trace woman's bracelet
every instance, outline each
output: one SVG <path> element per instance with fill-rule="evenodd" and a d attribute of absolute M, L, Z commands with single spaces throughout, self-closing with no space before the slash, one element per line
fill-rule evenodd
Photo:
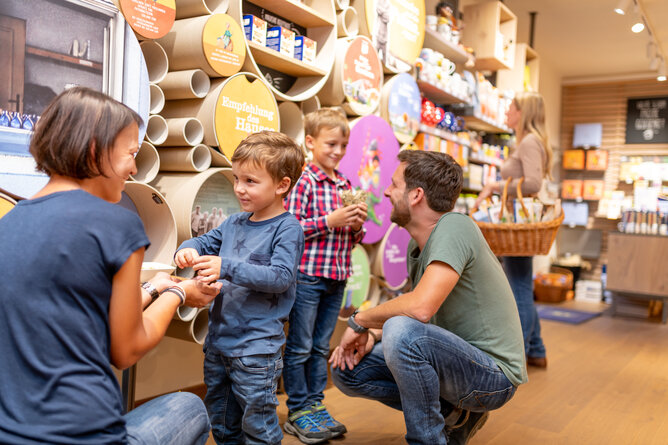
<path fill-rule="evenodd" d="M 183 306 L 185 304 L 186 298 L 186 294 L 184 290 L 181 287 L 177 286 L 170 286 L 162 291 L 161 294 L 168 292 L 174 293 L 175 294 L 180 298 L 181 302 L 179 306 Z"/>

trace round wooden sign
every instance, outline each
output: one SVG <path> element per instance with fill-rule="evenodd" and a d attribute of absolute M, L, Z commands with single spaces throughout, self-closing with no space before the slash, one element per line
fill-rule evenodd
<path fill-rule="evenodd" d="M 410 74 L 402 73 L 391 78 L 383 87 L 381 106 L 381 116 L 388 121 L 400 143 L 406 143 L 412 141 L 415 137 L 419 129 L 421 114 L 421 100 L 420 91 L 416 82 Z"/>
<path fill-rule="evenodd" d="M 399 163 L 397 156 L 399 149 L 399 145 L 389 124 L 383 119 L 377 116 L 371 115 L 356 120 L 352 126 L 346 155 L 339 164 L 339 170 L 350 180 L 353 187 L 367 192 L 368 218 L 365 224 L 366 234 L 363 243 L 374 243 L 381 240 L 391 224 L 390 217 L 392 207 L 390 202 L 383 195 L 386 188 L 390 185 L 392 176 Z"/>
<path fill-rule="evenodd" d="M 369 290 L 370 282 L 370 268 L 368 256 L 363 246 L 357 245 L 352 251 L 351 257 L 353 270 L 352 275 L 348 278 L 341 306 L 340 316 L 349 316 L 355 309 L 359 308 L 366 299 Z"/>
<path fill-rule="evenodd" d="M 210 16 L 205 25 L 202 34 L 202 43 L 205 56 L 211 68 L 221 75 L 227 77 L 239 72 L 244 62 L 246 56 L 245 35 L 238 23 L 230 16 L 226 14 L 215 14 Z"/>
<path fill-rule="evenodd" d="M 225 156 L 231 158 L 238 144 L 249 134 L 264 130 L 279 131 L 280 126 L 278 108 L 276 101 L 270 89 L 260 79 L 253 75 L 240 73 L 226 80 L 217 99 L 215 111 L 215 134 L 218 145 Z"/>
<path fill-rule="evenodd" d="M 166 35 L 171 29 L 174 23 L 176 10 L 175 4 L 175 0 L 115 0 L 125 19 L 133 30 L 138 35 L 146 39 L 157 39 Z"/>
<path fill-rule="evenodd" d="M 380 95 L 383 78 L 382 66 L 377 54 L 370 40 L 362 35 L 351 40 L 344 56 L 342 79 L 342 85 L 348 110 L 357 115 L 368 115 L 376 110 L 380 102 Z"/>
<path fill-rule="evenodd" d="M 382 277 L 388 288 L 395 290 L 399 289 L 405 285 L 408 279 L 407 262 L 407 250 L 411 237 L 407 230 L 393 223 L 385 235 L 380 245 L 378 254 L 375 259 L 374 270 L 375 274 Z"/>

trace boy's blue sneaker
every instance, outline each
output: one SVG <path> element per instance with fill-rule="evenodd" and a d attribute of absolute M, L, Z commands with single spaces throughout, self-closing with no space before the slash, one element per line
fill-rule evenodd
<path fill-rule="evenodd" d="M 328 440 L 334 436 L 328 429 L 319 423 L 312 411 L 308 409 L 304 409 L 293 413 L 289 415 L 288 420 L 284 425 L 284 431 L 289 434 L 297 436 L 302 443 L 309 444 L 317 444 Z"/>
<path fill-rule="evenodd" d="M 476 412 L 466 411 L 462 414 L 462 418 L 458 424 L 451 427 L 446 427 L 449 445 L 465 445 L 485 423 L 489 417 L 489 413 L 487 411 L 481 412 Z"/>
<path fill-rule="evenodd" d="M 333 434 L 332 437 L 337 437 L 347 432 L 347 428 L 343 424 L 336 420 L 329 414 L 327 410 L 323 404 L 316 404 L 311 407 L 311 411 L 312 411 L 315 418 L 320 424 L 322 426 L 326 428 Z"/>

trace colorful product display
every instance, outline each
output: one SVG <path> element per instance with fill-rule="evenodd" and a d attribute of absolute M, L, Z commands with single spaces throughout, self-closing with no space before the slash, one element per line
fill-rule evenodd
<path fill-rule="evenodd" d="M 562 164 L 564 169 L 585 169 L 585 150 L 574 149 L 576 150 L 564 150 L 563 155 Z"/>
<path fill-rule="evenodd" d="M 258 17 L 250 14 L 243 15 L 244 28 L 246 39 L 252 41 L 257 44 L 262 46 L 266 46 L 267 26 L 267 22 Z"/>
<path fill-rule="evenodd" d="M 295 33 L 288 29 L 278 26 L 267 29 L 266 46 L 288 57 L 294 57 L 295 41 Z"/>
<path fill-rule="evenodd" d="M 586 150 L 586 170 L 590 170 L 603 171 L 607 169 L 608 165 L 608 150 Z"/>

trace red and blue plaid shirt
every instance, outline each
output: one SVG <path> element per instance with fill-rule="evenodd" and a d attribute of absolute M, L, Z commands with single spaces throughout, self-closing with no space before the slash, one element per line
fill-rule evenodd
<path fill-rule="evenodd" d="M 300 178 L 286 200 L 285 204 L 288 211 L 295 215 L 304 230 L 305 246 L 299 270 L 303 273 L 313 276 L 324 277 L 335 280 L 345 280 L 352 274 L 351 259 L 351 251 L 355 244 L 361 242 L 365 233 L 365 229 L 355 232 L 349 227 L 335 228 L 331 229 L 327 227 L 326 218 L 330 213 L 343 205 L 339 193 L 351 189 L 350 181 L 336 170 L 336 180 L 329 177 L 315 164 L 309 163 L 305 168 Z"/>

